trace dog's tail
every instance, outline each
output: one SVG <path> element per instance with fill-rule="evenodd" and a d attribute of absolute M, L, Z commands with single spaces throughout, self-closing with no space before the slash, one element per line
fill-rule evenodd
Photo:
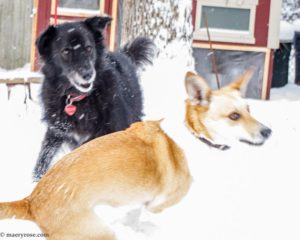
<path fill-rule="evenodd" d="M 146 64 L 152 64 L 153 59 L 155 54 L 155 45 L 151 39 L 144 37 L 138 37 L 133 40 L 133 41 L 126 44 L 125 45 L 121 50 L 123 52 L 128 56 L 137 67 L 140 67 Z"/>
<path fill-rule="evenodd" d="M 19 219 L 29 220 L 33 220 L 33 217 L 30 210 L 30 202 L 29 200 L 25 198 L 25 199 L 17 201 L 11 202 L 6 202 L 0 203 L 0 219 L 14 218 Z"/>

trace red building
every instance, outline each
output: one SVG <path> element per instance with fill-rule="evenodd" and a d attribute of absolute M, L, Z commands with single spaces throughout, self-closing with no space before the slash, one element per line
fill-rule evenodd
<path fill-rule="evenodd" d="M 193 14 L 194 36 L 193 46 L 196 65 L 196 70 L 213 84 L 215 83 L 215 72 L 211 56 L 214 54 L 217 71 L 221 81 L 224 85 L 236 77 L 250 67 L 254 67 L 256 70 L 254 75 L 249 84 L 247 95 L 249 97 L 268 99 L 270 90 L 272 75 L 273 51 L 279 47 L 279 28 L 282 0 L 193 0 Z M 211 36 L 209 41 L 208 34 Z M 211 44 L 214 51 L 211 50 Z"/>
<path fill-rule="evenodd" d="M 224 85 L 231 81 L 250 67 L 254 67 L 256 70 L 254 75 L 250 82 L 246 96 L 256 98 L 268 99 L 270 90 L 272 75 L 273 51 L 279 47 L 279 25 L 281 13 L 281 6 L 282 0 L 191 0 L 193 4 L 193 12 L 194 38 L 193 45 L 195 61 L 195 67 L 197 72 L 209 80 L 212 86 L 216 85 L 216 73 L 220 79 L 221 85 Z M 37 36 L 50 24 L 58 23 L 69 20 L 81 19 L 92 16 L 102 14 L 107 14 L 112 16 L 115 20 L 108 29 L 106 38 L 110 49 L 114 49 L 118 41 L 117 29 L 120 13 L 118 0 L 95 0 L 91 1 L 73 0 L 34 0 L 34 8 L 36 12 L 33 25 L 31 62 L 34 71 L 38 69 L 37 53 L 34 43 Z M 211 62 L 214 55 L 215 63 Z M 209 30 L 210 39 L 209 40 L 207 30 Z"/>

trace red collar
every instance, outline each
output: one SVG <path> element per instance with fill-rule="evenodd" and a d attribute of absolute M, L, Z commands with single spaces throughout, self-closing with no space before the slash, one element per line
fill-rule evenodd
<path fill-rule="evenodd" d="M 76 113 L 77 109 L 78 108 L 74 105 L 73 104 L 74 102 L 78 102 L 86 98 L 88 96 L 83 94 L 81 95 L 69 94 L 68 96 L 67 94 L 66 105 L 64 109 L 65 113 L 70 116 L 74 115 Z"/>
<path fill-rule="evenodd" d="M 84 94 L 79 95 L 73 94 L 69 94 L 67 97 L 67 104 L 71 103 L 72 104 L 74 102 L 78 102 L 86 98 L 88 96 Z"/>

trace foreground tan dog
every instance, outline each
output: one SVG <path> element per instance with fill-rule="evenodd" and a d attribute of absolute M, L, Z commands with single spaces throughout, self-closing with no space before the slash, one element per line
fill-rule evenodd
<path fill-rule="evenodd" d="M 138 204 L 145 205 L 151 212 L 158 212 L 178 202 L 187 192 L 191 182 L 191 178 L 185 157 L 181 149 L 161 130 L 159 121 L 136 123 L 126 130 L 101 137 L 83 145 L 60 160 L 41 180 L 33 191 L 31 195 L 20 201 L 0 204 L 0 218 L 13 218 L 32 220 L 39 226 L 44 233 L 49 235 L 48 239 L 54 240 L 77 239 L 94 240 L 115 239 L 114 234 L 101 223 L 101 219 L 92 211 L 96 205 L 101 205 L 121 206 L 131 204 Z"/>

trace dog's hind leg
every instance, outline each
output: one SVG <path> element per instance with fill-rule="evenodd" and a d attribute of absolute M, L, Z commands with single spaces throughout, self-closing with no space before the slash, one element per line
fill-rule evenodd
<path fill-rule="evenodd" d="M 44 138 L 37 162 L 34 169 L 33 175 L 34 181 L 39 181 L 41 178 L 47 171 L 55 154 L 56 154 L 58 150 L 61 146 L 64 141 L 64 137 L 65 138 L 63 133 L 58 134 L 54 131 L 48 128 L 48 129 Z"/>
<path fill-rule="evenodd" d="M 171 192 L 170 192 L 164 196 L 159 196 L 153 201 L 148 204 L 147 204 L 146 208 L 153 213 L 158 213 L 164 210 L 165 209 L 170 207 L 178 203 L 186 194 L 189 188 L 190 184 L 190 179 L 185 182 L 183 182 L 181 187 L 179 187 L 175 190 Z"/>
<path fill-rule="evenodd" d="M 73 239 L 80 240 L 116 240 L 116 237 L 114 233 L 110 228 L 110 227 L 105 225 L 99 217 L 93 212 L 86 209 L 86 212 L 78 212 L 71 215 L 66 218 L 60 226 L 51 232 L 44 230 L 49 233 L 49 240 L 75 240 Z"/>

